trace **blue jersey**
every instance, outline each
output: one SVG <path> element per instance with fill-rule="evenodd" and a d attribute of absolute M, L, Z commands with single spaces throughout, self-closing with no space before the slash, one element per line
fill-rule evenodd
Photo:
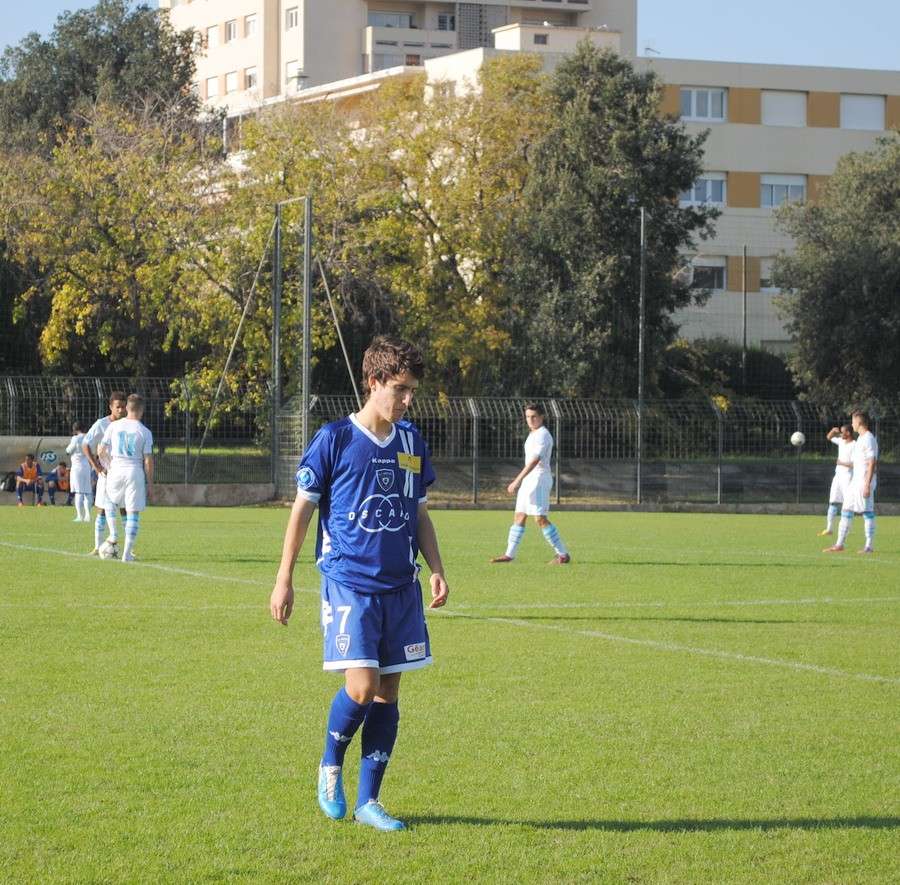
<path fill-rule="evenodd" d="M 435 479 L 427 447 L 415 426 L 406 421 L 397 422 L 386 440 L 381 441 L 351 416 L 321 428 L 312 440 L 301 460 L 296 476 L 299 494 L 320 506 L 316 545 L 316 560 L 321 572 L 333 581 L 359 592 L 372 594 L 390 592 L 407 587 L 415 581 L 418 571 L 417 513 L 419 504 L 427 501 L 427 488 Z"/>

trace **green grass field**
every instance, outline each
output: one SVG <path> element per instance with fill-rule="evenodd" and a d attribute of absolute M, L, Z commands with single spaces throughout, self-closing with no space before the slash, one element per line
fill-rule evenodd
<path fill-rule="evenodd" d="M 282 509 L 151 509 L 143 516 L 135 566 L 89 559 L 92 527 L 71 524 L 72 509 L 1 508 L 0 518 L 0 880 L 14 882 L 503 882 L 748 882 L 881 883 L 900 880 L 900 518 L 880 518 L 875 557 L 821 555 L 820 518 L 561 512 L 556 519 L 574 554 L 572 566 L 550 568 L 550 550 L 531 525 L 513 566 L 486 564 L 505 544 L 509 513 L 436 512 L 452 593 L 447 610 L 429 616 L 435 666 L 404 676 L 400 737 L 381 792 L 387 808 L 413 825 L 407 833 L 385 834 L 321 816 L 313 793 L 326 709 L 340 678 L 320 671 L 317 582 L 309 548 L 297 573 L 298 604 L 289 628 L 271 622 L 266 607 L 288 512 Z M 348 752 L 348 795 L 356 795 L 357 743 Z M 861 545 L 861 519 L 854 528 L 852 551 Z"/>

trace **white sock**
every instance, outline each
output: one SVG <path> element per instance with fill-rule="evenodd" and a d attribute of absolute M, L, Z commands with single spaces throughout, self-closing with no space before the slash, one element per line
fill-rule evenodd
<path fill-rule="evenodd" d="M 99 548 L 103 541 L 103 537 L 106 527 L 106 513 L 101 511 L 96 517 L 94 526 L 95 532 L 95 548 Z"/>
<path fill-rule="evenodd" d="M 848 511 L 842 512 L 836 544 L 836 546 L 843 547 L 851 527 L 854 514 Z"/>
<path fill-rule="evenodd" d="M 831 504 L 828 509 L 827 514 L 826 532 L 832 532 L 834 520 L 840 511 L 837 505 Z"/>
<path fill-rule="evenodd" d="M 508 539 L 508 543 L 505 555 L 512 559 L 515 557 L 516 551 L 525 533 L 525 527 L 514 524 L 509 528 Z"/>
<path fill-rule="evenodd" d="M 863 514 L 864 518 L 865 544 L 866 548 L 873 548 L 873 545 L 875 533 L 875 515 L 873 511 L 868 511 Z"/>
<path fill-rule="evenodd" d="M 567 555 L 568 551 L 560 536 L 558 529 L 554 524 L 550 523 L 542 529 L 542 533 L 547 541 L 558 555 L 563 556 Z"/>
<path fill-rule="evenodd" d="M 125 525 L 125 542 L 123 554 L 123 558 L 127 558 L 132 554 L 133 548 L 139 529 L 139 513 L 135 512 L 126 514 Z"/>
<path fill-rule="evenodd" d="M 118 537 L 118 508 L 114 506 L 109 506 L 106 510 L 106 517 L 108 525 L 108 540 L 112 543 L 117 543 Z"/>

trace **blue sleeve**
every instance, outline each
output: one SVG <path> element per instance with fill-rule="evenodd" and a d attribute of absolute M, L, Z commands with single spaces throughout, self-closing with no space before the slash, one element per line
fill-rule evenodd
<path fill-rule="evenodd" d="M 24 478 L 24 470 L 22 466 L 20 465 L 16 472 L 16 476 Z"/>
<path fill-rule="evenodd" d="M 316 433 L 303 455 L 296 473 L 297 490 L 301 496 L 314 503 L 318 503 L 323 494 L 327 492 L 330 485 L 333 461 L 332 452 L 333 438 L 327 426 L 322 428 Z"/>
<path fill-rule="evenodd" d="M 427 499 L 427 489 L 436 481 L 436 476 L 431 461 L 431 457 L 429 448 L 423 439 L 423 446 L 421 468 L 419 476 L 418 503 L 424 503 Z"/>

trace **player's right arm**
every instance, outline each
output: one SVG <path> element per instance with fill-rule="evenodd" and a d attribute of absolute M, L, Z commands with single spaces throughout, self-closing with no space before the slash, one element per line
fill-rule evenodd
<path fill-rule="evenodd" d="M 292 508 L 284 538 L 281 561 L 273 590 L 270 597 L 270 609 L 272 618 L 286 626 L 292 612 L 294 596 L 294 592 L 292 584 L 294 567 L 306 536 L 311 519 L 317 504 L 298 491 Z"/>
<path fill-rule="evenodd" d="M 98 476 L 105 471 L 91 448 L 91 444 L 95 438 L 95 424 L 85 436 L 82 445 L 82 451 L 85 456 Z"/>

